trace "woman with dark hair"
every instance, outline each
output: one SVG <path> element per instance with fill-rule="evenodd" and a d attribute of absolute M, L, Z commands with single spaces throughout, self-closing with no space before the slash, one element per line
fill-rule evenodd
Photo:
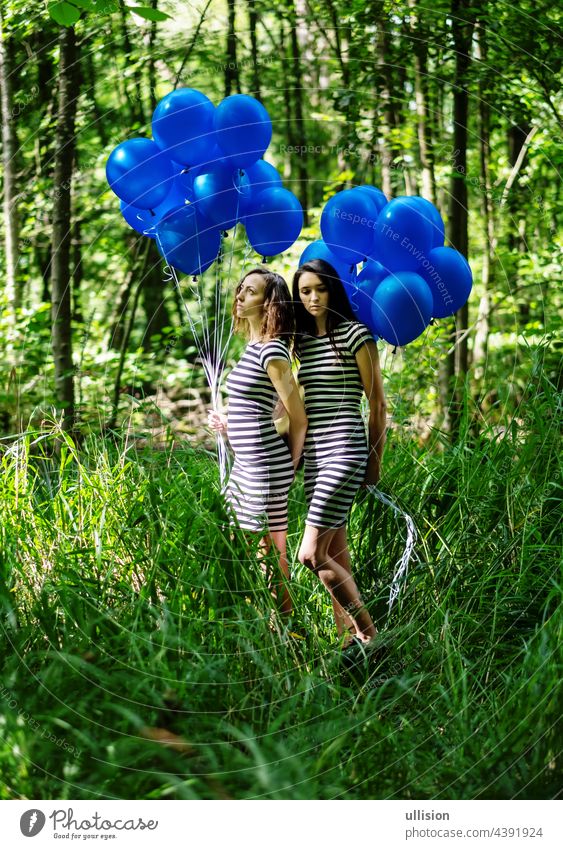
<path fill-rule="evenodd" d="M 377 631 L 361 598 L 352 574 L 346 534 L 346 522 L 351 505 L 359 487 L 378 483 L 385 438 L 386 407 L 377 348 L 369 328 L 355 320 L 343 285 L 333 266 L 322 260 L 312 260 L 299 267 L 293 278 L 293 292 L 296 326 L 295 351 L 300 363 L 298 379 L 304 389 L 305 408 L 309 423 L 304 448 L 305 491 L 308 507 L 305 531 L 299 552 L 299 560 L 315 572 L 331 594 L 338 635 L 347 632 L 343 647 L 369 643 Z M 364 391 L 369 402 L 369 420 L 367 441 L 360 405 Z"/>
<path fill-rule="evenodd" d="M 290 365 L 290 350 L 293 341 L 294 327 L 293 307 L 288 287 L 283 277 L 262 266 L 247 271 L 236 288 L 233 306 L 234 328 L 246 336 L 248 343 L 240 360 L 232 370 L 226 382 L 229 398 L 227 415 L 209 410 L 209 426 L 215 431 L 226 433 L 235 455 L 225 494 L 240 528 L 261 533 L 261 552 L 266 555 L 273 543 L 279 553 L 279 565 L 284 577 L 290 578 L 286 552 L 288 491 L 301 456 L 307 425 L 304 408 Z M 286 409 L 289 420 L 289 448 L 275 428 L 272 416 L 277 397 Z M 281 612 L 288 614 L 292 611 L 291 599 L 282 579 L 275 583 L 275 593 Z"/>

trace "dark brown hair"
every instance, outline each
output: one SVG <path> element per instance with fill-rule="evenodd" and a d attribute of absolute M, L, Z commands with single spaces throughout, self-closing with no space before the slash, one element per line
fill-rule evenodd
<path fill-rule="evenodd" d="M 317 329 L 315 319 L 306 309 L 300 297 L 299 290 L 299 281 L 303 273 L 308 272 L 315 274 L 326 287 L 329 293 L 329 298 L 326 323 L 327 333 L 331 346 L 337 355 L 339 354 L 334 341 L 334 329 L 344 321 L 356 321 L 343 284 L 337 272 L 331 264 L 322 259 L 314 259 L 305 263 L 298 268 L 293 277 L 293 294 L 295 313 L 295 351 L 298 358 L 300 353 L 300 344 L 306 335 L 313 336 L 317 334 Z"/>
<path fill-rule="evenodd" d="M 281 275 L 262 266 L 258 266 L 246 272 L 238 284 L 234 296 L 232 312 L 234 320 L 234 330 L 248 337 L 249 333 L 249 327 L 248 320 L 237 316 L 236 311 L 236 298 L 246 278 L 252 274 L 258 274 L 262 276 L 265 282 L 264 299 L 264 312 L 260 335 L 264 341 L 282 337 L 291 349 L 295 330 L 295 323 L 293 306 L 289 289 L 285 280 Z"/>

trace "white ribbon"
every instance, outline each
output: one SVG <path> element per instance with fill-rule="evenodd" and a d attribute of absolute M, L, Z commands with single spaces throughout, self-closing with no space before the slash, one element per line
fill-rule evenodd
<path fill-rule="evenodd" d="M 391 584 L 388 604 L 390 612 L 394 602 L 399 596 L 401 585 L 407 577 L 408 567 L 412 555 L 417 537 L 417 531 L 413 519 L 396 505 L 386 494 L 382 492 L 374 485 L 368 485 L 367 490 L 383 503 L 392 508 L 396 516 L 400 516 L 404 518 L 407 526 L 407 541 L 402 555 L 395 565 L 395 570 Z"/>

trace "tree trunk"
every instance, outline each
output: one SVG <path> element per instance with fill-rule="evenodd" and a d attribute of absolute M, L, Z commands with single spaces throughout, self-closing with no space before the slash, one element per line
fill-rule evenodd
<path fill-rule="evenodd" d="M 8 358 L 11 365 L 15 364 L 15 335 L 16 311 L 22 306 L 22 295 L 21 282 L 18 278 L 19 222 L 17 203 L 16 171 L 18 144 L 13 113 L 12 70 L 12 39 L 6 34 L 3 4 L 0 4 L 0 82 L 2 133 L 3 186 L 4 231 L 6 268 L 5 288 L 9 313 L 8 318 L 9 323 L 7 345 Z"/>
<path fill-rule="evenodd" d="M 258 63 L 258 43 L 256 31 L 258 23 L 258 14 L 256 8 L 256 4 L 255 0 L 247 0 L 250 38 L 252 63 L 251 95 L 261 101 L 260 78 Z"/>
<path fill-rule="evenodd" d="M 297 194 L 303 208 L 304 220 L 304 226 L 308 226 L 308 174 L 309 176 L 307 149 L 307 137 L 304 120 L 303 107 L 303 93 L 302 74 L 300 58 L 300 49 L 297 34 L 297 17 L 293 0 L 289 1 L 292 83 L 293 101 L 294 105 L 291 135 L 292 139 L 291 144 L 301 150 L 300 154 L 295 154 L 297 158 L 297 177 L 298 181 Z"/>
<path fill-rule="evenodd" d="M 451 179 L 450 183 L 449 240 L 453 247 L 466 257 L 468 252 L 468 219 L 466 174 L 467 176 L 468 100 L 468 72 L 470 64 L 470 53 L 474 21 L 474 10 L 463 0 L 452 0 L 452 29 L 455 53 L 453 120 L 454 129 Z M 468 304 L 466 303 L 456 314 L 456 331 L 463 339 L 448 356 L 449 360 L 447 372 L 449 380 L 455 374 L 455 386 L 447 389 L 453 392 L 450 402 L 449 417 L 452 437 L 455 441 L 458 435 L 461 419 L 465 375 L 468 367 L 468 340 L 464 332 L 468 326 Z"/>
<path fill-rule="evenodd" d="M 508 237 L 508 246 L 511 251 L 520 254 L 525 253 L 527 249 L 525 237 L 526 220 L 522 210 L 524 206 L 522 198 L 522 192 L 517 181 L 512 184 L 506 199 L 506 203 L 510 227 Z M 510 167 L 514 168 L 531 129 L 528 117 L 525 113 L 519 118 L 518 122 L 510 127 L 508 131 L 508 146 Z M 528 321 L 530 308 L 528 302 L 520 302 L 518 306 L 520 321 L 522 325 Z M 521 283 L 518 267 L 517 258 L 513 257 L 514 271 L 511 283 L 517 289 Z"/>
<path fill-rule="evenodd" d="M 81 284 L 83 275 L 82 258 L 81 228 L 82 222 L 78 215 L 73 225 L 72 240 L 72 314 L 74 322 L 82 324 L 83 318 L 81 300 Z"/>
<path fill-rule="evenodd" d="M 281 80 L 283 93 L 285 118 L 286 123 L 284 135 L 290 136 L 293 123 L 293 106 L 290 94 L 290 83 L 288 78 L 287 69 L 289 62 L 287 51 L 285 35 L 285 19 L 280 14 L 279 23 L 280 27 L 279 31 L 280 41 L 281 69 Z M 283 176 L 285 181 L 291 177 L 292 165 L 292 154 L 286 154 L 284 161 Z"/>
<path fill-rule="evenodd" d="M 377 83 L 376 88 L 376 98 L 380 104 L 378 128 L 378 143 L 381 166 L 381 189 L 388 199 L 392 199 L 393 193 L 391 176 L 393 164 L 393 159 L 390 144 L 390 132 L 394 122 L 391 105 L 390 89 L 389 85 L 390 71 L 387 61 L 388 48 L 387 17 L 383 4 L 376 3 L 377 17 L 376 50 Z"/>
<path fill-rule="evenodd" d="M 235 0 L 228 0 L 228 23 L 227 44 L 225 68 L 224 85 L 225 97 L 231 96 L 234 87 L 236 92 L 240 92 L 240 81 L 237 61 L 235 19 Z"/>
<path fill-rule="evenodd" d="M 138 281 L 133 293 L 131 311 L 122 340 L 119 363 L 114 384 L 112 411 L 110 418 L 106 425 L 106 429 L 112 430 L 115 427 L 119 410 L 119 397 L 121 393 L 121 380 L 124 368 L 126 355 L 128 348 L 130 338 L 134 324 L 139 299 L 143 283 Z"/>
<path fill-rule="evenodd" d="M 122 55 L 124 60 L 125 68 L 129 65 L 133 67 L 133 79 L 135 90 L 133 94 L 130 93 L 127 83 L 127 76 L 123 75 L 123 83 L 126 98 L 129 100 L 131 112 L 130 125 L 137 123 L 139 126 L 144 127 L 146 122 L 143 108 L 141 75 L 138 67 L 134 61 L 133 50 L 129 35 L 127 24 L 128 11 L 125 6 L 124 0 L 120 0 L 119 4 L 122 39 Z"/>
<path fill-rule="evenodd" d="M 145 267 L 149 251 L 149 237 L 136 237 L 132 231 L 131 235 L 127 234 L 127 255 L 132 257 L 131 266 L 119 290 L 116 301 L 116 305 L 108 341 L 108 348 L 115 350 L 122 350 L 123 342 L 126 331 L 126 317 L 128 305 L 130 301 L 133 286 L 141 269 Z"/>
<path fill-rule="evenodd" d="M 92 111 L 95 117 L 95 128 L 99 135 L 101 148 L 105 148 L 108 143 L 108 132 L 107 118 L 102 112 L 96 96 L 96 71 L 93 60 L 93 51 L 89 50 L 86 54 L 85 59 L 85 67 L 88 77 L 88 100 L 91 105 Z"/>
<path fill-rule="evenodd" d="M 478 383 L 483 377 L 488 345 L 489 326 L 490 292 L 492 283 L 493 249 L 495 234 L 494 208 L 492 200 L 492 190 L 490 178 L 490 109 L 489 102 L 490 92 L 485 82 L 481 77 L 479 86 L 480 148 L 480 164 L 481 178 L 484 249 L 482 275 L 483 293 L 480 300 L 476 330 L 474 339 L 473 362 L 474 379 Z M 480 20 L 477 25 L 477 57 L 484 67 L 488 67 L 488 56 L 485 23 Z"/>
<path fill-rule="evenodd" d="M 411 31 L 414 56 L 415 88 L 415 96 L 417 116 L 417 132 L 421 167 L 422 195 L 431 202 L 435 204 L 435 183 L 433 151 L 431 126 L 427 103 L 428 99 L 428 90 L 427 45 L 426 34 L 420 21 L 418 0 L 409 0 L 409 8 L 411 12 Z"/>
<path fill-rule="evenodd" d="M 73 431 L 75 418 L 71 323 L 71 297 L 70 250 L 71 238 L 71 186 L 75 145 L 75 120 L 80 81 L 77 46 L 74 27 L 63 27 L 60 32 L 59 41 L 58 107 L 55 144 L 55 157 L 53 187 L 54 196 L 53 209 L 51 279 L 52 327 L 52 347 L 55 369 L 55 387 L 57 402 L 63 409 L 63 430 Z"/>
<path fill-rule="evenodd" d="M 153 350 L 155 346 L 151 339 L 153 335 L 161 334 L 164 327 L 170 325 L 170 318 L 165 298 L 169 290 L 164 286 L 162 270 L 162 256 L 158 253 L 154 239 L 150 241 L 145 267 L 142 270 L 142 284 L 143 306 L 146 318 L 146 325 L 142 340 L 143 350 L 147 352 Z M 160 343 L 157 342 L 157 351 Z"/>
<path fill-rule="evenodd" d="M 157 34 L 157 22 L 152 20 L 150 29 L 148 51 L 148 64 L 149 100 L 149 106 L 151 117 L 157 105 L 156 88 L 157 80 L 156 82 L 155 52 L 154 48 Z M 155 11 L 158 7 L 158 0 L 152 0 L 151 6 Z"/>

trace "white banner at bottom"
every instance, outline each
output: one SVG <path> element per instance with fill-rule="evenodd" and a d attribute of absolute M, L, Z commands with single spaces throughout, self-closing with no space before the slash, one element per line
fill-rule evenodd
<path fill-rule="evenodd" d="M 1 844 L 7 848 L 80 845 L 114 846 L 118 849 L 133 847 L 157 847 L 165 849 L 244 847 L 248 849 L 301 849 L 307 847 L 361 846 L 362 848 L 429 847 L 433 849 L 471 849 L 475 847 L 505 847 L 509 849 L 559 849 L 563 844 L 556 823 L 561 821 L 561 802 L 544 800 L 416 801 L 329 801 L 197 801 L 77 800 L 71 801 L 17 800 L 0 802 Z"/>

